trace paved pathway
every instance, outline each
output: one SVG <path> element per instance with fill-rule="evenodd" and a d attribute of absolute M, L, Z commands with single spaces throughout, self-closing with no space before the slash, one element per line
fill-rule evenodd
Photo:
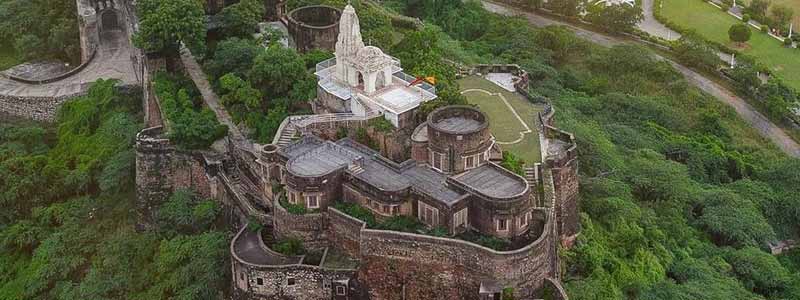
<path fill-rule="evenodd" d="M 180 52 L 181 59 L 187 72 L 200 92 L 206 104 L 216 115 L 218 120 L 223 124 L 228 126 L 229 130 L 229 134 L 238 145 L 247 146 L 248 150 L 252 146 L 236 125 L 227 111 L 222 105 L 218 96 L 212 89 L 206 75 L 193 55 L 187 48 L 183 47 Z"/>
<path fill-rule="evenodd" d="M 642 0 L 642 7 L 644 15 L 644 19 L 638 25 L 639 29 L 652 35 L 671 41 L 679 39 L 681 36 L 680 34 L 667 27 L 656 20 L 653 13 L 654 0 Z"/>
<path fill-rule="evenodd" d="M 89 84 L 99 79 L 120 79 L 123 83 L 136 84 L 137 80 L 131 59 L 131 47 L 124 31 L 110 31 L 103 34 L 97 56 L 79 73 L 59 81 L 51 83 L 38 85 L 22 83 L 0 76 L 0 95 L 23 97 L 58 97 L 75 95 L 83 92 L 87 89 Z"/>
<path fill-rule="evenodd" d="M 686 67 L 657 54 L 653 54 L 659 59 L 667 61 L 686 77 L 687 81 L 702 90 L 710 94 L 722 102 L 734 108 L 741 118 L 753 126 L 762 136 L 771 140 L 786 153 L 795 157 L 800 157 L 800 145 L 790 137 L 779 127 L 774 124 L 745 101 L 715 82 Z M 551 19 L 526 11 L 503 4 L 482 0 L 484 7 L 489 11 L 504 15 L 522 16 L 528 19 L 529 23 L 538 27 L 553 25 L 563 25 L 575 32 L 578 36 L 598 44 L 608 47 L 624 43 L 633 43 L 629 41 L 595 32 L 556 20 Z"/>

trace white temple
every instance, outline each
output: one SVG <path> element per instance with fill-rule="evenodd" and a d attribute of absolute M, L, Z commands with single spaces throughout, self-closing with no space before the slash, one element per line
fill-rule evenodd
<path fill-rule="evenodd" d="M 318 101 L 315 108 L 315 112 L 351 113 L 356 115 L 381 114 L 396 127 L 403 127 L 414 111 L 422 103 L 436 98 L 436 92 L 434 87 L 426 83 L 413 86 L 408 86 L 416 78 L 402 72 L 399 60 L 383 53 L 379 48 L 365 45 L 361 36 L 359 20 L 352 6 L 347 5 L 343 11 L 339 25 L 339 29 L 334 58 L 318 63 L 316 74 L 318 78 Z"/>

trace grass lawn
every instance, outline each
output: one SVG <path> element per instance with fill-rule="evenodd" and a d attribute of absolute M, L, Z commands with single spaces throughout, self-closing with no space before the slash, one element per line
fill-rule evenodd
<path fill-rule="evenodd" d="M 526 131 L 525 124 L 532 132 L 524 134 L 523 139 L 515 144 L 500 144 L 501 149 L 509 151 L 520 157 L 528 164 L 540 162 L 541 158 L 536 116 L 538 112 L 542 111 L 542 107 L 532 104 L 525 98 L 517 93 L 509 92 L 481 77 L 472 76 L 458 80 L 462 91 L 473 89 L 479 89 L 492 93 L 491 95 L 480 91 L 471 91 L 464 94 L 470 104 L 473 104 L 486 113 L 489 118 L 491 132 L 496 138 L 498 142 L 512 142 L 521 138 L 520 133 Z M 522 119 L 525 125 L 519 121 L 505 103 L 496 93 L 500 93 L 509 103 Z"/>
<path fill-rule="evenodd" d="M 17 65 L 21 63 L 16 56 L 15 52 L 13 50 L 10 46 L 0 45 L 0 70 L 5 70 L 13 66 Z"/>
<path fill-rule="evenodd" d="M 698 0 L 664 0 L 664 6 L 661 12 L 665 17 L 684 27 L 693 29 L 708 39 L 728 45 L 732 45 L 728 37 L 728 30 L 731 25 L 741 22 L 732 16 L 709 4 Z M 751 39 L 748 43 L 749 49 L 743 50 L 742 52 L 755 57 L 763 64 L 770 68 L 770 70 L 784 79 L 786 83 L 795 88 L 800 90 L 800 49 L 784 48 L 780 42 L 751 27 L 753 31 Z"/>

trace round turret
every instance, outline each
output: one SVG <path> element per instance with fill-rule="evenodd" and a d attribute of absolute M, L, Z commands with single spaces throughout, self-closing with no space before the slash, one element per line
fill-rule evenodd
<path fill-rule="evenodd" d="M 489 122 L 485 114 L 477 109 L 469 106 L 446 106 L 438 109 L 429 114 L 427 122 L 428 128 L 428 142 L 430 151 L 429 160 L 430 165 L 444 173 L 455 174 L 483 165 L 488 159 L 488 152 L 494 142 L 489 131 Z"/>

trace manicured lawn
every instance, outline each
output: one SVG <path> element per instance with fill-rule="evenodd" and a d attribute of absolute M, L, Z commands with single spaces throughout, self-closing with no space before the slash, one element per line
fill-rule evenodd
<path fill-rule="evenodd" d="M 17 58 L 14 52 L 10 46 L 0 45 L 0 70 L 5 70 L 11 67 L 21 63 Z"/>
<path fill-rule="evenodd" d="M 480 91 L 472 91 L 464 93 L 469 103 L 473 104 L 486 113 L 489 118 L 491 132 L 496 138 L 498 142 L 513 142 L 521 138 L 520 133 L 527 131 L 525 124 L 532 132 L 524 134 L 522 140 L 513 144 L 500 144 L 501 149 L 509 151 L 522 158 L 528 164 L 539 162 L 541 158 L 539 140 L 537 129 L 537 113 L 543 109 L 535 105 L 519 94 L 506 91 L 493 83 L 481 77 L 468 77 L 458 80 L 462 91 L 473 89 L 479 89 L 491 93 L 491 95 Z M 521 118 L 525 125 L 517 118 L 505 103 L 496 93 L 500 93 L 508 102 Z"/>
<path fill-rule="evenodd" d="M 710 40 L 722 43 L 731 46 L 727 33 L 730 26 L 740 21 L 710 4 L 697 0 L 664 0 L 662 14 L 674 22 L 684 27 L 694 29 L 699 33 Z M 756 57 L 760 62 L 769 67 L 771 71 L 783 78 L 791 86 L 800 89 L 800 50 L 783 47 L 780 42 L 751 27 L 753 31 L 751 39 L 748 43 L 749 48 L 742 52 Z"/>

